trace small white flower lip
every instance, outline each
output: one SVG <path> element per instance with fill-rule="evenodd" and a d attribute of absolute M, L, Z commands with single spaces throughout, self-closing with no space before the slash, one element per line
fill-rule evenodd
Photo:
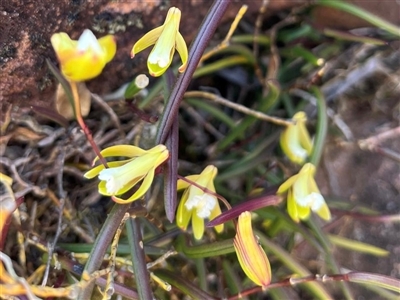
<path fill-rule="evenodd" d="M 302 207 L 308 207 L 310 204 L 310 199 L 308 194 L 307 196 L 303 197 L 295 197 L 295 199 L 296 203 Z"/>
<path fill-rule="evenodd" d="M 298 145 L 293 144 L 289 146 L 291 149 L 294 155 L 304 160 L 307 156 L 308 155 L 306 150 L 299 145 Z"/>
<path fill-rule="evenodd" d="M 325 201 L 322 195 L 318 193 L 314 192 L 311 193 L 303 197 L 296 197 L 296 200 L 297 204 L 303 207 L 310 207 L 312 211 L 317 211 L 324 205 Z"/>
<path fill-rule="evenodd" d="M 122 180 L 118 180 L 116 172 L 117 168 L 113 169 L 109 168 L 110 169 L 105 169 L 100 172 L 98 176 L 100 180 L 106 181 L 106 188 L 108 193 L 113 195 L 123 187 L 124 183 L 120 181 Z"/>
<path fill-rule="evenodd" d="M 209 218 L 211 214 L 211 212 L 215 207 L 217 204 L 216 198 L 212 196 L 205 193 L 204 194 L 195 196 L 188 200 L 185 204 L 186 208 L 190 211 L 194 208 L 196 209 L 196 213 L 198 217 L 203 218 L 201 219 Z"/>
<path fill-rule="evenodd" d="M 190 211 L 197 205 L 198 199 L 195 197 L 190 197 L 190 194 L 189 197 L 184 205 L 185 205 L 186 209 L 189 211 Z"/>
<path fill-rule="evenodd" d="M 94 35 L 92 31 L 88 29 L 85 29 L 79 38 L 78 41 L 77 49 L 80 51 L 86 51 L 90 49 L 99 54 L 101 54 L 103 51 L 97 39 Z"/>
<path fill-rule="evenodd" d="M 207 218 L 209 218 L 211 214 L 211 212 L 217 204 L 217 203 L 216 199 L 212 196 L 207 194 L 204 194 L 199 203 L 196 211 L 197 216 L 204 219 Z"/>
<path fill-rule="evenodd" d="M 148 61 L 152 64 L 156 64 L 161 68 L 163 68 L 167 66 L 169 62 L 169 57 L 164 57 L 167 56 L 163 53 L 158 53 L 158 51 L 155 51 L 149 55 Z"/>
<path fill-rule="evenodd" d="M 325 201 L 322 195 L 318 193 L 313 192 L 308 196 L 312 198 L 311 203 L 311 209 L 314 211 L 319 211 L 325 203 Z"/>

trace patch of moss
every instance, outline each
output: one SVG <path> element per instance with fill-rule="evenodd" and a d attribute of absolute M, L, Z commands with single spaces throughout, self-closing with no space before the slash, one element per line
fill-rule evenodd
<path fill-rule="evenodd" d="M 11 44 L 9 44 L 2 47 L 0 49 L 0 65 L 1 65 L 14 58 L 16 54 L 17 50 L 15 46 Z"/>
<path fill-rule="evenodd" d="M 141 29 L 143 28 L 143 23 L 140 15 L 134 12 L 127 14 L 122 14 L 106 12 L 102 12 L 93 18 L 93 23 L 92 30 L 102 33 L 114 34 L 117 32 L 125 32 L 128 27 L 135 27 Z"/>

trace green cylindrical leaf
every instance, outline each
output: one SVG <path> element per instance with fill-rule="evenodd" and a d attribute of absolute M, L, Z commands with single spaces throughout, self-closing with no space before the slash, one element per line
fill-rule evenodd
<path fill-rule="evenodd" d="M 189 258 L 201 258 L 217 256 L 226 254 L 233 253 L 235 250 L 233 246 L 233 239 L 230 239 L 212 243 L 195 246 L 188 246 L 184 239 L 184 236 L 180 236 L 177 240 L 175 247 L 177 251 L 182 253 Z"/>
<path fill-rule="evenodd" d="M 340 247 L 358 252 L 363 253 L 369 254 L 377 256 L 385 256 L 389 255 L 389 251 L 386 250 L 372 245 L 349 239 L 338 236 L 332 235 L 328 235 L 329 238 L 332 243 L 339 247 Z"/>

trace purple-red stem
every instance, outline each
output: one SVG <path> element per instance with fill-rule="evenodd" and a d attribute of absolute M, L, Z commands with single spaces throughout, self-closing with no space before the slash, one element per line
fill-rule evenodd
<path fill-rule="evenodd" d="M 70 84 L 73 96 L 74 104 L 75 116 L 77 120 L 78 123 L 84 132 L 87 138 L 87 139 L 91 145 L 93 150 L 96 154 L 102 164 L 107 168 L 107 162 L 101 154 L 99 149 L 95 142 L 89 129 L 85 123 L 82 117 L 81 111 L 81 107 L 79 95 L 76 82 L 70 81 Z"/>
<path fill-rule="evenodd" d="M 346 274 L 320 275 L 311 275 L 306 277 L 298 278 L 290 278 L 283 280 L 279 282 L 270 284 L 266 289 L 266 290 L 274 288 L 286 287 L 309 282 L 320 282 L 324 283 L 330 281 L 350 282 L 367 283 L 371 284 L 371 282 L 381 283 L 390 286 L 395 286 L 400 284 L 400 280 L 387 276 L 379 274 L 363 272 L 351 272 Z M 262 288 L 260 286 L 256 286 L 241 292 L 234 296 L 228 298 L 228 300 L 236 300 L 249 295 L 262 291 Z"/>
<path fill-rule="evenodd" d="M 170 95 L 163 114 L 162 114 L 158 129 L 156 140 L 156 144 L 161 144 L 165 143 L 172 125 L 178 113 L 180 103 L 184 95 L 203 54 L 208 44 L 228 6 L 230 4 L 230 0 L 215 0 L 200 28 L 189 50 L 189 58 L 187 67 L 185 71 L 178 79 Z"/>

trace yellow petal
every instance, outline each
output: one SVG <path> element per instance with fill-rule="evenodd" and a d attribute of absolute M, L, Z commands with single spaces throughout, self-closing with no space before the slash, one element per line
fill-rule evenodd
<path fill-rule="evenodd" d="M 83 176 L 88 179 L 91 179 L 98 175 L 103 169 L 105 169 L 104 165 L 101 164 L 93 168 L 84 174 Z M 107 163 L 108 167 L 112 168 L 121 166 L 131 161 L 131 159 L 127 160 L 110 162 Z"/>
<path fill-rule="evenodd" d="M 111 196 L 111 198 L 115 203 L 122 204 L 127 204 L 127 200 L 121 198 L 117 196 Z"/>
<path fill-rule="evenodd" d="M 114 196 L 113 198 L 114 202 L 121 204 L 124 204 L 132 202 L 139 199 L 140 198 L 147 192 L 151 185 L 154 178 L 154 173 L 155 169 L 153 167 L 153 169 L 149 171 L 149 173 L 145 176 L 143 181 L 141 185 L 137 191 L 130 197 L 126 200 L 119 198 Z"/>
<path fill-rule="evenodd" d="M 172 57 L 170 61 L 169 59 L 168 65 L 167 63 L 164 67 L 160 67 L 158 63 L 150 63 L 149 59 L 147 62 L 147 64 L 149 72 L 150 75 L 154 77 L 158 77 L 162 75 L 167 70 L 170 65 L 172 61 Z"/>
<path fill-rule="evenodd" d="M 13 179 L 8 176 L 0 172 L 0 192 L 1 190 L 0 197 L 0 232 L 1 234 L 6 223 L 10 221 L 9 216 L 17 209 L 17 205 L 13 191 L 11 187 Z M 0 273 L 2 277 L 4 274 L 2 272 L 0 266 Z M 4 278 L 1 279 L 4 283 Z"/>
<path fill-rule="evenodd" d="M 200 173 L 195 181 L 194 181 L 199 187 L 192 185 L 189 188 L 189 194 L 188 199 L 192 199 L 195 197 L 201 197 L 204 193 L 204 188 L 206 188 L 213 192 L 215 192 L 215 187 L 214 189 L 213 181 L 218 171 L 216 167 L 212 165 L 209 165 L 203 170 L 201 174 Z M 191 176 L 189 176 L 185 178 L 189 178 Z"/>
<path fill-rule="evenodd" d="M 168 157 L 169 153 L 164 145 L 158 145 L 154 147 L 149 150 L 144 150 L 138 147 L 130 145 L 115 145 L 117 146 L 112 146 L 105 149 L 100 152 L 103 157 L 121 156 L 130 157 L 137 157 L 142 156 L 149 153 L 153 154 L 159 154 L 154 163 L 157 165 L 165 161 Z M 93 164 L 98 161 L 99 157 L 96 157 L 93 162 Z M 126 160 L 129 161 L 131 160 Z"/>
<path fill-rule="evenodd" d="M 181 179 L 180 178 L 177 182 L 177 190 L 180 190 L 189 187 L 191 184 L 188 182 Z M 195 183 L 199 176 L 200 175 L 191 175 L 184 177 L 191 181 Z"/>
<path fill-rule="evenodd" d="M 219 205 L 218 202 L 217 203 L 213 210 L 211 211 L 210 220 L 212 220 L 221 214 L 221 210 Z M 224 228 L 224 224 L 221 224 L 216 226 L 213 228 L 217 231 L 216 232 L 220 233 L 222 232 Z"/>
<path fill-rule="evenodd" d="M 138 190 L 128 199 L 129 202 L 132 201 L 136 200 L 140 198 L 147 192 L 151 185 L 153 181 L 155 174 L 155 168 L 152 168 L 144 178 L 142 183 Z"/>
<path fill-rule="evenodd" d="M 282 184 L 280 186 L 278 189 L 277 194 L 281 194 L 287 191 L 296 181 L 298 177 L 298 174 L 294 175 L 289 178 Z"/>
<path fill-rule="evenodd" d="M 307 129 L 305 123 L 302 123 L 298 125 L 299 127 L 299 131 L 300 145 L 306 150 L 308 155 L 310 155 L 313 147 L 311 138 Z"/>
<path fill-rule="evenodd" d="M 77 82 L 91 79 L 99 75 L 102 71 L 106 63 L 103 57 L 97 55 L 92 51 L 89 50 L 83 53 L 78 53 L 63 63 L 61 63 L 61 70 L 63 74 L 68 80 L 77 81 Z"/>
<path fill-rule="evenodd" d="M 256 284 L 264 288 L 268 286 L 271 280 L 271 270 L 269 261 L 265 253 L 257 241 L 253 233 L 251 222 L 251 216 L 250 212 L 246 211 L 239 216 L 236 235 L 234 239 L 234 246 L 240 265 L 247 276 Z"/>
<path fill-rule="evenodd" d="M 152 155 L 156 155 L 155 164 L 156 168 L 167 160 L 169 156 L 169 152 L 167 148 L 163 145 L 159 145 L 154 148 L 148 151 L 151 153 L 155 153 Z"/>
<path fill-rule="evenodd" d="M 65 62 L 67 60 L 71 57 L 75 55 L 76 51 L 77 42 L 70 39 L 70 38 L 67 33 L 62 32 L 61 33 L 57 33 L 52 35 L 51 39 L 51 43 L 56 53 L 57 57 L 61 63 Z"/>
<path fill-rule="evenodd" d="M 310 188 L 312 183 L 314 182 L 313 175 L 315 168 L 311 163 L 306 163 L 302 168 L 298 174 L 297 180 L 293 183 L 293 188 L 292 186 L 294 197 L 297 203 L 301 203 L 302 205 L 306 204 L 301 202 L 303 201 L 301 200 L 305 200 L 307 196 L 311 194 L 312 192 Z"/>
<path fill-rule="evenodd" d="M 185 190 L 179 203 L 178 209 L 177 211 L 176 218 L 177 226 L 181 228 L 182 230 L 186 230 L 189 223 L 192 212 L 189 212 L 186 208 L 185 204 L 188 198 L 189 192 L 189 190 Z"/>
<path fill-rule="evenodd" d="M 296 202 L 297 206 L 298 215 L 301 220 L 304 220 L 308 219 L 311 212 L 310 206 L 304 206 L 298 205 Z"/>
<path fill-rule="evenodd" d="M 331 219 L 331 214 L 328 206 L 325 202 L 318 211 L 315 212 L 320 216 L 318 217 L 320 217 L 325 220 L 328 221 Z"/>
<path fill-rule="evenodd" d="M 296 222 L 298 223 L 299 222 L 299 218 L 297 209 L 297 205 L 293 197 L 293 194 L 291 190 L 288 191 L 287 202 L 287 208 L 289 216 Z"/>
<path fill-rule="evenodd" d="M 138 177 L 135 178 L 128 183 L 122 188 L 118 191 L 118 194 L 114 195 L 107 195 L 109 196 L 113 196 L 113 200 L 118 203 L 122 204 L 123 203 L 127 203 L 131 202 L 140 198 L 141 196 L 136 197 L 139 194 L 136 194 L 142 186 L 144 187 L 142 188 L 144 189 L 148 182 L 144 182 L 143 181 L 140 187 L 136 193 L 135 193 L 127 199 L 123 199 L 116 196 L 122 195 L 129 191 L 131 189 L 141 181 L 146 178 L 148 174 L 145 174 L 145 175 Z M 153 178 L 149 178 L 148 180 L 154 178 L 154 175 Z M 145 184 L 145 186 L 143 186 L 143 182 Z M 151 186 L 151 181 L 150 184 Z"/>
<path fill-rule="evenodd" d="M 145 174 L 141 174 L 141 176 L 136 177 L 131 180 L 117 192 L 114 196 L 117 195 L 122 195 L 124 194 L 131 189 L 142 180 L 147 175 Z M 109 196 L 111 196 L 110 194 Z"/>
<path fill-rule="evenodd" d="M 105 181 L 100 181 L 98 185 L 98 189 L 100 194 L 102 195 L 109 196 L 113 196 L 107 192 L 106 183 Z"/>
<path fill-rule="evenodd" d="M 310 136 L 306 127 L 307 116 L 302 110 L 293 116 L 293 121 L 295 121 L 295 124 L 290 125 L 282 132 L 280 140 L 280 144 L 283 151 L 288 157 L 292 161 L 301 165 L 309 154 L 310 155 L 312 151 L 312 142 Z"/>
<path fill-rule="evenodd" d="M 217 174 L 218 170 L 215 166 L 211 165 L 208 165 L 202 172 L 199 176 L 195 183 L 199 185 L 199 186 L 204 187 L 211 190 L 211 191 L 215 192 L 215 187 L 214 189 L 213 181 Z M 197 190 L 199 190 L 198 187 Z"/>
<path fill-rule="evenodd" d="M 135 43 L 131 51 L 131 58 L 132 58 L 138 53 L 152 45 L 154 45 L 159 37 L 163 30 L 164 26 L 160 26 L 152 30 L 147 33 Z"/>
<path fill-rule="evenodd" d="M 309 184 L 308 182 L 309 186 L 310 187 L 308 187 L 310 191 L 311 192 L 321 194 L 319 189 L 314 179 L 313 175 L 309 175 L 310 177 Z"/>
<path fill-rule="evenodd" d="M 173 27 L 177 30 L 179 30 L 179 26 L 181 15 L 181 10 L 175 7 L 171 7 L 168 11 L 164 25 L 170 24 L 173 23 Z"/>
<path fill-rule="evenodd" d="M 3 182 L 8 185 L 11 186 L 13 181 L 12 178 L 0 172 L 0 181 Z"/>
<path fill-rule="evenodd" d="M 311 163 L 306 163 L 302 168 L 300 171 L 300 173 L 307 173 L 311 176 L 313 177 L 315 174 L 316 170 L 315 166 Z"/>
<path fill-rule="evenodd" d="M 181 13 L 179 9 L 175 7 L 171 7 L 169 10 L 161 32 L 153 50 L 149 57 L 149 60 L 152 60 L 151 57 L 153 55 L 154 60 L 159 60 L 157 59 L 165 58 L 166 61 L 163 61 L 160 65 L 161 68 L 165 66 L 167 62 L 171 63 L 175 47 L 176 40 L 176 36 L 179 29 L 179 25 L 180 21 Z M 151 63 L 156 63 L 154 61 Z"/>
<path fill-rule="evenodd" d="M 193 231 L 195 239 L 199 240 L 203 237 L 204 231 L 204 219 L 197 216 L 197 215 L 195 212 L 195 210 L 192 211 L 194 211 L 192 215 L 192 223 Z"/>
<path fill-rule="evenodd" d="M 306 126 L 307 116 L 304 111 L 300 111 L 293 116 L 293 119 L 297 122 L 296 126 L 298 127 L 298 131 L 300 144 L 307 152 L 308 155 L 310 155 L 312 151 L 312 141 Z"/>
<path fill-rule="evenodd" d="M 188 204 L 189 206 L 189 202 L 194 204 L 193 201 L 194 199 L 199 198 L 197 199 L 202 199 L 204 195 L 205 194 L 203 190 L 193 185 L 188 188 L 189 195 L 188 196 L 187 206 Z M 196 209 L 192 207 L 191 209 Z M 200 186 L 202 186 L 201 184 Z"/>
<path fill-rule="evenodd" d="M 103 50 L 105 54 L 105 55 L 104 59 L 106 63 L 110 62 L 112 60 L 116 53 L 116 44 L 115 37 L 112 35 L 108 35 L 99 39 L 98 42 Z"/>
<path fill-rule="evenodd" d="M 207 176 L 210 180 L 209 179 L 208 184 L 206 186 L 207 189 L 215 193 L 216 191 L 214 184 L 214 180 L 217 174 L 217 170 L 218 171 L 216 167 L 212 166 L 212 170 L 211 168 L 210 173 L 204 175 Z"/>
<path fill-rule="evenodd" d="M 13 179 L 10 177 L 0 172 L 0 211 L 4 210 L 8 213 L 10 213 L 16 208 L 16 204 L 15 200 L 14 193 L 11 186 L 12 185 Z"/>
<path fill-rule="evenodd" d="M 150 54 L 148 58 L 148 65 L 154 66 L 156 68 L 160 69 L 168 67 L 171 63 L 175 48 L 175 44 L 176 34 L 177 33 L 176 28 L 173 27 L 173 24 L 166 24 L 160 36 Z"/>
<path fill-rule="evenodd" d="M 149 152 L 138 147 L 130 145 L 115 145 L 117 146 L 112 146 L 105 149 L 100 152 L 103 157 L 121 156 L 128 157 L 134 157 L 141 156 Z M 96 157 L 93 162 L 94 164 L 98 159 L 98 157 Z"/>
<path fill-rule="evenodd" d="M 184 72 L 186 69 L 188 58 L 188 51 L 186 43 L 183 37 L 180 32 L 177 32 L 176 39 L 176 43 L 175 47 L 179 54 L 182 62 L 182 64 L 178 69 L 180 73 Z"/>
<path fill-rule="evenodd" d="M 283 151 L 290 160 L 298 164 L 302 164 L 307 156 L 307 151 L 301 147 L 300 139 L 299 134 L 299 129 L 297 125 L 288 125 L 288 127 L 282 132 L 280 140 L 280 145 Z"/>

